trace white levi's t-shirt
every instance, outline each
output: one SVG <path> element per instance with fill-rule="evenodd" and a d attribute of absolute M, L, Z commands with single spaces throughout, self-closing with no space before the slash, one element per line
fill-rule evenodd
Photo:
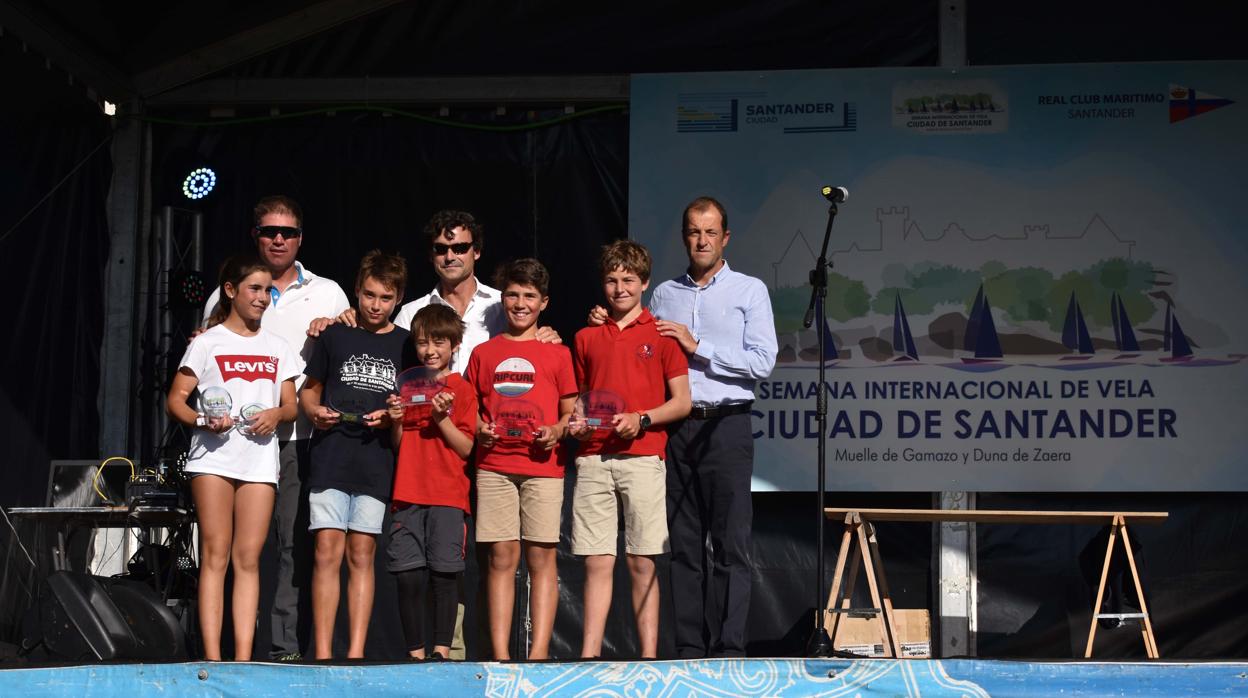
<path fill-rule="evenodd" d="M 280 405 L 281 384 L 300 375 L 302 363 L 286 341 L 273 332 L 262 328 L 255 336 L 245 337 L 232 332 L 223 325 L 216 325 L 198 336 L 190 345 L 178 366 L 188 368 L 197 376 L 199 391 L 213 387 L 226 388 L 232 399 L 231 413 L 236 419 L 246 405 L 255 405 L 265 409 Z M 188 473 L 209 473 L 244 481 L 276 483 L 278 479 L 278 439 L 275 434 L 261 437 L 249 435 L 236 428 L 219 435 L 203 428 L 196 428 L 193 432 L 186 468 Z"/>

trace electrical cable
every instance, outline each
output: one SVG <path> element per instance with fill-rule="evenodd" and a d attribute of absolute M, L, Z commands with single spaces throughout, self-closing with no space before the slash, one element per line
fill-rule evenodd
<path fill-rule="evenodd" d="M 98 480 L 105 466 L 112 461 L 119 460 L 129 464 L 130 470 L 130 481 L 136 480 L 136 469 L 132 460 L 122 456 L 113 456 L 102 461 L 98 467 L 92 480 L 92 485 L 97 495 L 104 501 L 111 504 L 108 500 L 107 496 L 99 487 Z"/>
<path fill-rule="evenodd" d="M 14 537 L 14 540 L 22 551 L 31 565 L 34 571 L 38 572 L 38 566 L 22 542 L 15 526 L 8 515 L 7 511 L 2 507 L 0 507 L 0 514 L 3 514 L 5 520 Z"/>

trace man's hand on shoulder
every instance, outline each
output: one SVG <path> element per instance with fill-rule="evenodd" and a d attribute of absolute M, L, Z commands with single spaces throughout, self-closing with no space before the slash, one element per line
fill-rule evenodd
<path fill-rule="evenodd" d="M 676 340 L 686 354 L 693 354 L 697 349 L 699 344 L 698 340 L 694 338 L 685 324 L 664 320 L 656 320 L 656 329 L 661 336 L 670 337 Z"/>
<path fill-rule="evenodd" d="M 546 326 L 538 328 L 535 339 L 540 343 L 555 344 L 562 344 L 562 340 L 559 334 L 552 327 Z"/>
<path fill-rule="evenodd" d="M 312 337 L 317 337 L 329 327 L 338 322 L 336 318 L 323 317 L 314 319 L 310 324 L 306 332 L 307 336 Z"/>

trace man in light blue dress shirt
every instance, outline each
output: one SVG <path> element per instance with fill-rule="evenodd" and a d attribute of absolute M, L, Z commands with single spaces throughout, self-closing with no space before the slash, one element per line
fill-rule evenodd
<path fill-rule="evenodd" d="M 751 482 L 753 462 L 753 442 L 750 412 L 756 380 L 770 376 L 778 352 L 771 302 L 763 281 L 731 270 L 722 255 L 730 239 L 725 208 L 712 197 L 700 197 L 689 204 L 683 215 L 683 237 L 690 260 L 687 273 L 659 285 L 652 294 L 650 309 L 661 334 L 675 338 L 688 355 L 690 385 L 694 407 L 688 419 L 671 429 L 667 451 L 667 509 L 672 549 L 671 576 L 675 623 L 675 646 L 679 658 L 744 657 L 752 570 L 749 555 L 752 515 Z M 708 566 L 706 538 L 709 534 L 712 549 Z"/>

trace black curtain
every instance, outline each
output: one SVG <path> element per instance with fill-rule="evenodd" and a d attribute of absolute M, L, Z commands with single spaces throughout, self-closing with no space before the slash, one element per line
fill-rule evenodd
<path fill-rule="evenodd" d="M 105 272 L 110 247 L 105 208 L 111 174 L 109 121 L 100 113 L 61 109 L 17 114 L 6 110 L 0 121 L 0 275 L 9 285 L 5 336 L 0 355 L 0 429 L 6 462 L 0 470 L 0 505 L 42 505 L 46 494 L 48 460 L 97 456 L 99 416 L 96 402 L 100 376 L 99 356 L 104 324 Z"/>
<path fill-rule="evenodd" d="M 522 256 L 537 256 L 552 272 L 551 302 L 544 318 L 569 341 L 596 298 L 597 274 L 593 264 L 599 245 L 626 235 L 628 120 L 623 108 L 532 130 L 500 131 L 440 126 L 378 112 L 351 112 L 241 125 L 202 128 L 155 124 L 153 186 L 156 202 L 201 210 L 204 216 L 206 272 L 215 281 L 216 267 L 230 254 L 252 247 L 249 231 L 253 204 L 261 195 L 281 193 L 294 197 L 305 209 L 301 262 L 316 273 L 337 280 L 350 297 L 359 258 L 373 247 L 404 254 L 409 265 L 407 301 L 428 293 L 436 283 L 421 230 L 434 211 L 447 208 L 468 210 L 484 223 L 484 250 L 476 272 L 487 284 L 498 263 Z M 216 169 L 217 189 L 196 204 L 180 196 L 181 181 L 192 168 L 205 165 Z M 467 115 L 486 128 L 524 123 L 530 115 L 495 119 L 491 113 Z"/>

